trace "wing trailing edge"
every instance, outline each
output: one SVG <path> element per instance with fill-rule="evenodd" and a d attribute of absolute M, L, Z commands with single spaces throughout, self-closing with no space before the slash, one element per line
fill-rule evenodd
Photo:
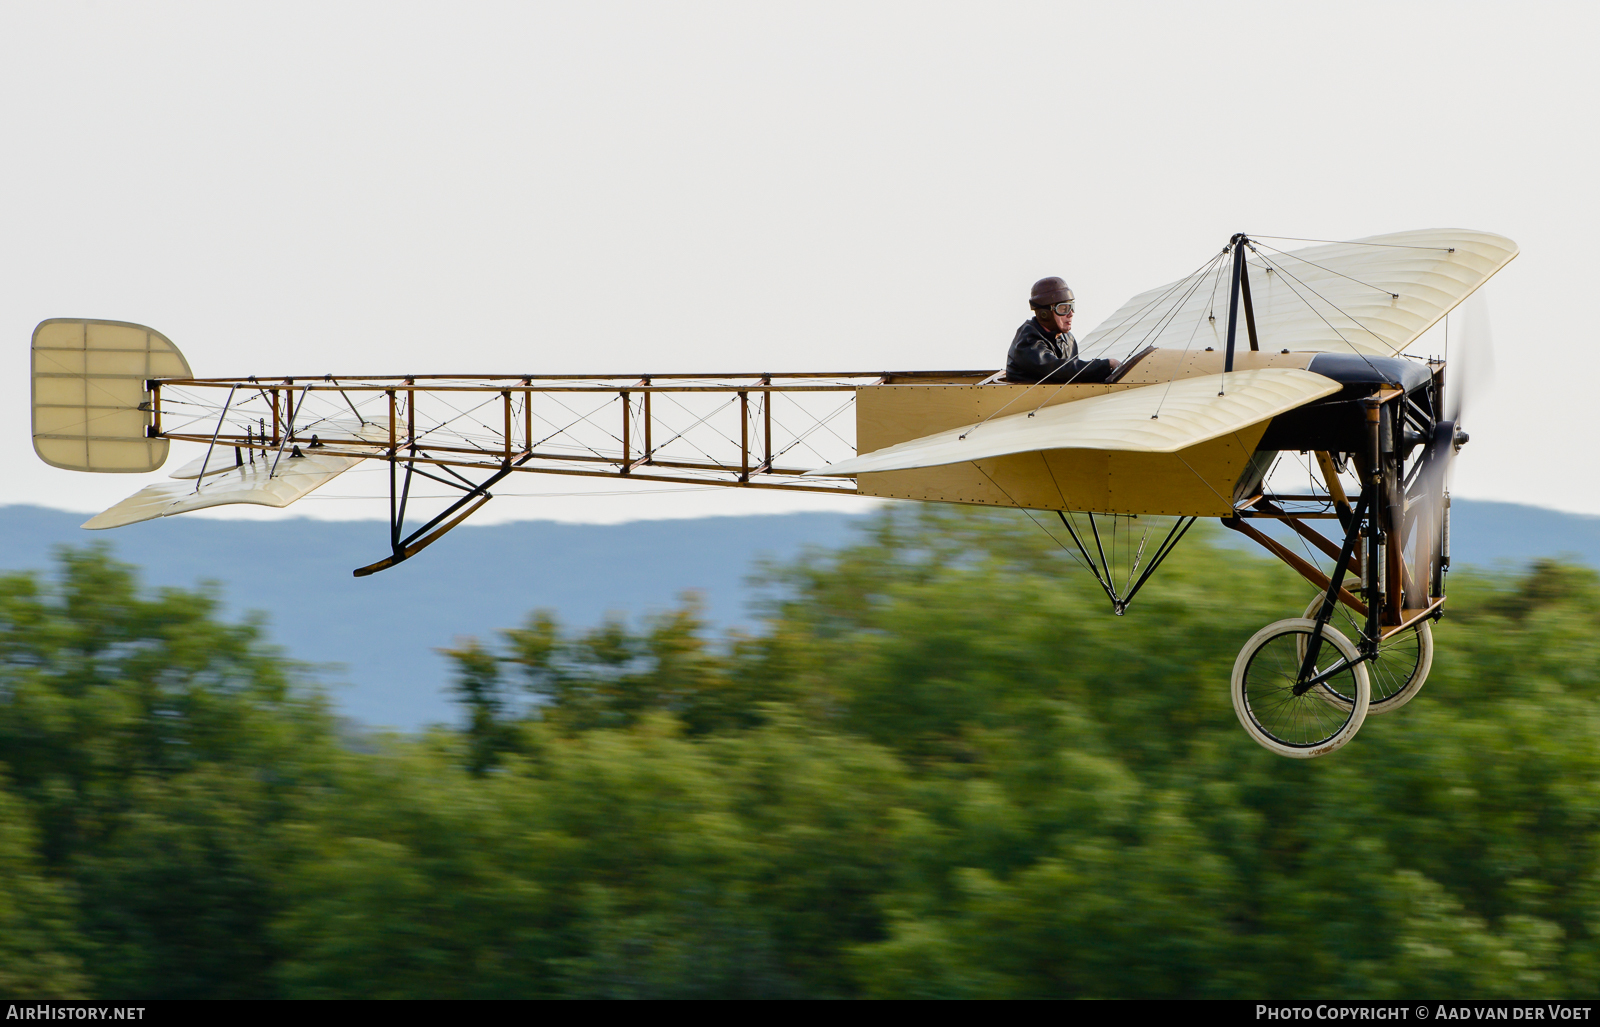
<path fill-rule="evenodd" d="M 202 480 L 202 457 L 174 473 L 179 480 L 152 484 L 80 525 L 87 529 L 105 529 L 222 505 L 245 504 L 281 508 L 290 505 L 362 461 L 363 455 L 383 452 L 383 446 L 308 448 L 302 443 L 282 452 L 258 453 L 255 463 L 234 464 L 231 447 L 218 446 L 211 460 L 206 461 Z M 372 423 L 342 432 L 373 443 L 387 439 L 387 426 Z"/>

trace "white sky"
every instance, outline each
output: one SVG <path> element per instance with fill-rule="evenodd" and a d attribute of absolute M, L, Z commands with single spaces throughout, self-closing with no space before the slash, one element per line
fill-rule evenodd
<path fill-rule="evenodd" d="M 1078 294 L 1080 336 L 1134 293 L 1188 273 L 1236 232 L 1338 239 L 1421 227 L 1468 226 L 1512 236 L 1523 254 L 1488 287 L 1498 345 L 1495 390 L 1474 409 L 1456 493 L 1600 514 L 1589 428 L 1598 363 L 1587 300 L 1600 278 L 1596 243 L 1600 9 L 1587 4 L 1351 3 L 919 3 L 217 4 L 10 2 L 0 7 L 0 334 L 13 354 L 0 381 L 0 500 L 97 511 L 139 488 L 144 477 L 66 473 L 39 463 L 29 444 L 27 345 L 34 324 L 54 315 L 125 319 L 161 329 L 203 375 L 851 370 L 999 367 L 1034 278 L 1063 274 Z M 528 477 L 517 489 L 562 495 L 493 502 L 476 519 L 617 520 L 814 508 L 861 510 L 863 501 L 716 490 L 573 497 L 573 479 Z M 286 512 L 230 508 L 229 516 L 382 517 L 381 504 L 314 496 Z M 365 489 L 355 471 L 327 489 L 341 496 Z"/>

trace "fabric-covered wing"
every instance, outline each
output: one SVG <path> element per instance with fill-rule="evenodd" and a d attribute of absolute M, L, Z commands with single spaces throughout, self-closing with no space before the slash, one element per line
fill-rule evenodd
<path fill-rule="evenodd" d="M 302 449 L 303 456 L 293 456 L 292 452 L 259 454 L 254 464 L 235 465 L 231 447 L 218 447 L 212 462 L 207 464 L 203 482 L 197 487 L 195 479 L 201 477 L 199 464 L 190 464 L 176 473 L 184 475 L 182 480 L 152 484 L 82 524 L 83 529 L 105 529 L 201 509 L 230 504 L 248 504 L 282 508 L 293 503 L 363 460 L 356 452 L 382 453 L 382 446 L 367 447 L 333 447 L 309 451 Z M 387 428 L 372 423 L 354 434 L 373 442 L 387 438 Z"/>
<path fill-rule="evenodd" d="M 1324 376 L 1296 369 L 1267 369 L 1191 378 L 1006 415 L 895 445 L 808 473 L 815 475 L 841 476 L 942 465 L 1034 451 L 1081 449 L 1169 454 L 1239 430 L 1338 391 L 1341 385 Z"/>
<path fill-rule="evenodd" d="M 1462 229 L 1430 229 L 1391 234 L 1282 252 L 1272 249 L 1270 240 L 1258 241 L 1247 262 L 1259 343 L 1262 351 L 1314 351 L 1391 356 L 1402 351 L 1518 254 L 1518 245 L 1503 236 Z M 1081 348 L 1087 356 L 1118 356 L 1152 345 L 1198 349 L 1225 347 L 1231 264 L 1224 258 L 1205 274 L 1144 292 L 1131 299 L 1084 338 Z M 1236 348 L 1249 346 L 1243 324 L 1237 329 Z"/>
<path fill-rule="evenodd" d="M 384 426 L 388 423 L 386 417 L 381 421 L 370 419 L 359 421 L 348 418 L 323 418 L 297 428 L 295 438 L 302 446 L 306 437 L 345 440 L 381 441 L 386 438 Z M 210 454 L 203 453 L 169 474 L 170 478 L 194 480 L 203 474 L 208 478 L 235 470 L 234 456 L 224 444 Z M 280 472 L 287 465 L 280 464 Z"/>

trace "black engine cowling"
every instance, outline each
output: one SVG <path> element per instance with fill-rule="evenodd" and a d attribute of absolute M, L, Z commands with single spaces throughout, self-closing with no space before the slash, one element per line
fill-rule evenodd
<path fill-rule="evenodd" d="M 1323 353 L 1313 358 L 1307 369 L 1337 381 L 1343 386 L 1338 393 L 1274 418 L 1257 447 L 1262 450 L 1351 452 L 1363 450 L 1366 438 L 1366 423 L 1362 400 L 1384 387 L 1402 388 L 1431 413 L 1432 400 L 1428 388 L 1432 377 L 1427 365 L 1406 359 Z"/>

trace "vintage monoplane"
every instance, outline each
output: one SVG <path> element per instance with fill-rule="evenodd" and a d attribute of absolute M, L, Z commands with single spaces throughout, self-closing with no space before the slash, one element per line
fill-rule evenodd
<path fill-rule="evenodd" d="M 1302 616 L 1269 623 L 1245 643 L 1232 670 L 1231 697 L 1241 723 L 1254 740 L 1277 754 L 1306 759 L 1345 745 L 1369 715 L 1402 708 L 1425 683 L 1434 652 L 1429 622 L 1441 615 L 1448 567 L 1449 465 L 1462 444 L 1457 381 L 1446 396 L 1446 352 L 1420 359 L 1404 352 L 1518 254 L 1510 239 L 1472 230 L 1421 230 L 1284 251 L 1242 233 L 1187 277 L 1135 296 L 1084 338 L 1084 355 L 1122 357 L 1111 381 L 1012 383 L 995 371 L 698 374 L 419 376 L 260 375 L 197 379 L 173 342 L 147 326 L 88 319 L 47 319 L 33 333 L 33 435 L 36 452 L 49 465 L 79 471 L 141 473 L 161 468 L 174 439 L 205 446 L 192 462 L 85 523 L 100 529 L 231 503 L 285 507 L 358 464 L 388 475 L 388 552 L 354 574 L 365 577 L 415 556 L 492 499 L 492 490 L 516 472 L 614 478 L 640 482 L 817 492 L 1021 508 L 1050 513 L 1120 615 L 1197 518 L 1214 517 L 1268 549 L 1318 589 Z M 419 478 L 454 491 L 452 500 L 425 519 L 413 515 Z M 1330 538 L 1315 521 L 1338 524 Z"/>

